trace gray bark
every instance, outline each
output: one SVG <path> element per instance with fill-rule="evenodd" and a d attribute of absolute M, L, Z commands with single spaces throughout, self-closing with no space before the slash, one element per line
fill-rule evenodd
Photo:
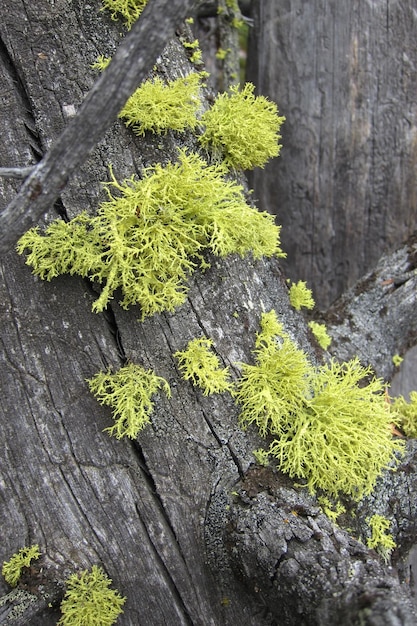
<path fill-rule="evenodd" d="M 388 381 L 392 378 L 396 370 L 392 357 L 397 354 L 402 355 L 412 346 L 417 345 L 417 324 L 415 313 L 417 298 L 417 274 L 416 270 L 417 252 L 415 235 L 407 243 L 392 254 L 382 257 L 373 270 L 361 279 L 326 311 L 324 318 L 333 341 L 329 349 L 340 359 L 347 360 L 357 355 L 364 364 L 371 365 L 376 374 Z"/>
<path fill-rule="evenodd" d="M 417 213 L 416 186 L 417 66 L 417 17 L 412 3 L 399 1 L 341 2 L 334 0 L 327 2 L 267 2 L 255 0 L 253 15 L 255 23 L 248 61 L 248 78 L 258 86 L 258 90 L 278 103 L 281 112 L 287 119 L 282 129 L 283 147 L 280 158 L 254 173 L 252 183 L 262 208 L 277 214 L 279 223 L 283 224 L 283 245 L 289 256 L 282 266 L 293 280 L 307 280 L 321 306 L 325 308 L 373 266 L 383 253 L 391 252 L 413 232 Z"/>
<path fill-rule="evenodd" d="M 396 624 L 401 614 L 406 625 L 414 618 L 406 585 L 401 586 L 397 574 L 321 516 L 313 498 L 274 471 L 254 469 L 253 451 L 263 443 L 253 431 L 243 432 L 238 425 L 238 410 L 228 395 L 206 397 L 181 379 L 172 353 L 203 332 L 214 339 L 219 356 L 235 375 L 238 361 L 249 361 L 262 310 L 274 308 L 288 331 L 315 361 L 322 355 L 313 344 L 303 316 L 289 307 L 287 287 L 278 262 L 235 258 L 213 261 L 211 269 L 192 278 L 188 300 L 178 311 L 137 322 L 140 310 L 122 310 L 115 301 L 103 316 L 90 313 L 95 294 L 87 281 L 65 276 L 48 283 L 35 279 L 21 257 L 11 251 L 1 259 L 0 304 L 1 335 L 0 482 L 0 563 L 24 545 L 39 543 L 43 559 L 23 579 L 18 599 L 0 579 L 0 623 L 50 626 L 57 622 L 65 578 L 72 573 L 100 563 L 127 600 L 119 625 L 245 625 L 300 624 L 300 610 L 309 624 L 334 624 L 333 616 L 343 609 L 343 600 L 333 602 L 321 578 L 331 574 L 335 591 L 344 587 L 350 563 L 361 575 L 347 591 L 356 617 L 366 624 Z M 11 0 L 4 3 L 7 18 L 0 28 L 3 43 L 0 69 L 6 97 L 0 102 L 0 125 L 10 139 L 1 146 L 2 166 L 29 165 L 59 138 L 66 123 L 65 113 L 77 108 L 96 78 L 90 67 L 98 55 L 114 52 L 120 28 L 90 4 L 37 2 L 36 9 Z M 171 383 L 172 399 L 157 395 L 152 422 L 135 441 L 117 441 L 101 431 L 112 424 L 111 411 L 96 403 L 85 380 L 106 367 L 117 368 L 127 359 L 153 369 Z M 93 213 L 102 195 L 99 180 L 107 180 L 107 163 L 112 161 L 117 179 L 128 177 L 155 159 L 155 147 L 146 139 L 141 141 L 116 123 L 62 193 L 59 211 L 70 218 L 85 208 Z M 416 490 L 413 446 L 399 484 L 386 475 L 376 496 L 379 511 L 389 513 L 393 494 L 406 506 Z M 173 39 L 160 62 L 169 77 L 189 69 L 181 46 Z M 288 560 L 310 563 L 311 578 L 292 576 L 288 565 L 278 572 L 284 539 L 290 545 Z M 411 503 L 408 525 L 398 526 L 398 558 L 406 555 L 412 541 L 414 516 Z M 295 507 L 308 513 L 283 536 L 281 510 Z M 174 158 L 177 139 L 171 133 L 157 141 L 164 160 Z M 16 181 L 2 179 L 2 203 L 7 205 L 17 192 Z M 28 601 L 20 617 L 11 616 L 10 607 Z M 361 584 L 372 598 L 361 613 Z M 262 519 L 273 529 L 260 546 Z M 362 520 L 377 506 L 374 501 L 359 514 Z M 323 534 L 322 544 L 311 530 L 318 526 Z M 380 597 L 381 584 L 386 590 L 386 607 Z M 271 558 L 277 568 L 270 574 Z M 405 518 L 397 506 L 398 520 Z M 181 140 L 191 146 L 192 137 Z M 55 217 L 51 210 L 44 221 Z M 23 21 L 24 7 L 30 12 Z M 299 541 L 303 551 L 295 553 Z"/>

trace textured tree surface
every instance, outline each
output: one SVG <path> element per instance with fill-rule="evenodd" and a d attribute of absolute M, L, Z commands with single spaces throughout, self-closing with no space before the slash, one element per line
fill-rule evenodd
<path fill-rule="evenodd" d="M 203 333 L 213 338 L 218 353 L 235 377 L 240 360 L 249 362 L 262 311 L 274 308 L 288 331 L 314 362 L 323 357 L 308 332 L 303 316 L 289 307 L 287 289 L 278 261 L 255 261 L 233 257 L 220 261 L 212 258 L 212 268 L 192 278 L 188 301 L 173 314 L 158 315 L 139 323 L 139 309 L 122 310 L 115 301 L 103 315 L 90 313 L 96 287 L 76 277 L 60 277 L 47 284 L 34 277 L 22 259 L 13 250 L 1 259 L 0 308 L 1 331 L 0 484 L 0 563 L 23 546 L 38 543 L 43 557 L 24 577 L 16 594 L 1 579 L 0 624 L 56 625 L 65 579 L 73 572 L 101 564 L 127 601 L 118 623 L 124 626 L 198 625 L 365 624 L 415 624 L 406 568 L 401 575 L 322 514 L 315 499 L 276 471 L 255 466 L 252 451 L 262 443 L 254 432 L 238 428 L 238 411 L 228 394 L 207 397 L 181 379 L 172 354 Z M 97 77 L 91 66 L 99 54 L 113 54 L 121 27 L 99 11 L 99 4 L 37 1 L 36 7 L 14 0 L 3 2 L 0 67 L 3 96 L 0 105 L 1 165 L 26 166 L 35 163 L 57 139 Z M 120 180 L 156 160 L 173 158 L 178 139 L 170 133 L 156 144 L 139 139 L 116 122 L 79 172 L 69 180 L 55 209 L 68 218 L 84 209 L 93 212 L 104 195 L 99 181 L 108 180 L 108 162 Z M 154 370 L 171 384 L 172 399 L 157 395 L 152 422 L 135 441 L 111 439 L 102 429 L 112 424 L 111 411 L 97 404 L 85 381 L 100 370 L 119 367 L 128 360 Z M 415 537 L 416 449 L 410 441 L 407 457 L 396 473 L 385 473 L 372 497 L 360 503 L 354 536 L 362 535 L 366 517 L 375 511 L 390 516 L 398 546 L 393 563 L 403 563 Z M 183 48 L 176 39 L 169 44 L 160 63 L 167 76 L 177 76 L 190 69 Z M 2 207 L 16 197 L 17 181 L 2 180 Z M 372 345 L 369 362 L 378 362 L 378 348 Z M 406 330 L 401 328 L 395 341 L 403 342 Z M 14 604 L 21 607 L 21 615 L 11 613 Z M 56 216 L 51 209 L 45 222 Z"/>
<path fill-rule="evenodd" d="M 288 255 L 285 267 L 291 278 L 308 280 L 321 306 L 326 307 L 349 286 L 372 267 L 382 253 L 392 251 L 414 231 L 417 211 L 416 179 L 417 71 L 417 17 L 412 3 L 398 1 L 346 2 L 307 3 L 301 0 L 285 3 L 254 0 L 253 14 L 255 25 L 249 57 L 249 77 L 263 93 L 277 102 L 281 112 L 287 119 L 283 129 L 283 157 L 255 174 L 252 184 L 263 208 L 277 214 L 284 227 L 283 242 Z"/>

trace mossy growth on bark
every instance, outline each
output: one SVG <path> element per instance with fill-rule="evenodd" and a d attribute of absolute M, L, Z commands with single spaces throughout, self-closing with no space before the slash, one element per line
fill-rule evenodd
<path fill-rule="evenodd" d="M 116 289 L 121 288 L 123 296 L 121 306 L 126 308 L 137 303 L 141 308 L 142 318 L 163 311 L 174 311 L 187 297 L 186 279 L 198 267 L 203 269 L 209 266 L 204 254 L 207 250 L 221 257 L 234 253 L 243 256 L 251 252 L 255 258 L 284 255 L 279 245 L 280 228 L 275 225 L 273 216 L 265 212 L 261 213 L 246 203 L 242 186 L 224 177 L 225 169 L 221 164 L 208 165 L 199 155 L 180 151 L 179 160 L 163 167 L 159 164 L 144 170 L 140 181 L 133 178 L 119 184 L 114 177 L 107 185 L 109 200 L 100 206 L 96 216 L 91 217 L 85 211 L 67 223 L 59 219 L 51 223 L 43 234 L 38 228 L 32 228 L 20 238 L 17 248 L 19 254 L 28 251 L 26 263 L 32 266 L 34 273 L 47 280 L 65 273 L 86 276 L 105 286 L 93 306 L 94 311 L 99 312 L 106 308 Z"/>
<path fill-rule="evenodd" d="M 144 426 L 150 422 L 150 415 L 153 411 L 154 405 L 152 397 L 161 388 L 169 398 L 171 394 L 170 386 L 164 378 L 158 376 L 151 370 L 146 370 L 137 364 L 129 363 L 114 373 L 109 372 L 98 372 L 93 378 L 88 380 L 90 390 L 101 404 L 112 407 L 113 411 L 114 425 L 104 430 L 119 439 L 125 436 L 135 439 Z"/>
<path fill-rule="evenodd" d="M 307 287 L 306 282 L 301 280 L 296 283 L 292 283 L 290 287 L 289 293 L 289 297 L 291 305 L 297 310 L 299 310 L 303 307 L 309 309 L 313 309 L 315 305 L 315 302 L 312 295 L 312 291 Z"/>
<path fill-rule="evenodd" d="M 279 141 L 282 135 L 278 134 L 285 117 L 279 117 L 276 104 L 263 96 L 255 97 L 253 84 L 247 82 L 241 90 L 238 86 L 232 86 L 229 92 L 218 95 L 214 103 L 201 117 L 201 124 L 204 130 L 199 139 L 202 146 L 224 161 L 229 168 L 246 170 L 264 166 L 268 160 L 279 155 L 281 147 Z"/>
<path fill-rule="evenodd" d="M 102 0 L 103 5 L 103 9 L 110 11 L 113 20 L 117 20 L 121 18 L 125 23 L 127 28 L 130 29 L 135 21 L 139 18 L 148 1 L 149 0 Z"/>
<path fill-rule="evenodd" d="M 23 569 L 29 567 L 32 561 L 41 557 L 38 544 L 22 548 L 9 559 L 9 561 L 3 563 L 2 570 L 2 574 L 5 580 L 10 586 L 15 587 L 18 583 L 22 573 Z"/>
<path fill-rule="evenodd" d="M 391 522 L 383 516 L 378 514 L 374 514 L 367 521 L 371 530 L 371 536 L 367 540 L 367 544 L 368 548 L 376 550 L 383 558 L 388 563 L 392 550 L 397 546 L 391 534 L 387 532 L 391 526 Z"/>
<path fill-rule="evenodd" d="M 123 612 L 122 608 L 126 600 L 118 591 L 110 588 L 111 580 L 100 567 L 93 565 L 91 571 L 86 570 L 78 574 L 73 574 L 66 582 L 66 592 L 61 605 L 62 616 L 58 623 L 59 626 L 110 626 L 115 623 L 119 615 Z"/>
<path fill-rule="evenodd" d="M 195 385 L 200 387 L 203 391 L 204 395 L 229 391 L 232 389 L 232 384 L 229 378 L 229 372 L 228 368 L 221 368 L 220 362 L 218 356 L 212 351 L 213 341 L 205 337 L 192 339 L 184 351 L 178 351 L 174 355 L 178 360 L 180 370 L 184 379 L 189 380 Z"/>
<path fill-rule="evenodd" d="M 276 461 L 279 469 L 295 479 L 303 479 L 312 492 L 321 489 L 334 496 L 344 493 L 358 499 L 371 492 L 378 477 L 384 469 L 395 466 L 404 443 L 392 437 L 393 416 L 385 397 L 385 385 L 381 379 L 373 378 L 370 369 L 362 367 L 357 358 L 342 364 L 332 361 L 317 368 L 276 323 L 277 335 L 273 336 L 275 311 L 264 314 L 254 353 L 255 364 L 241 364 L 242 373 L 234 396 L 241 408 L 240 420 L 243 427 L 254 423 L 262 436 L 272 438 L 267 453 Z"/>
<path fill-rule="evenodd" d="M 410 391 L 410 400 L 408 403 L 403 396 L 391 399 L 391 406 L 394 412 L 393 423 L 408 437 L 417 438 L 417 391 Z"/>

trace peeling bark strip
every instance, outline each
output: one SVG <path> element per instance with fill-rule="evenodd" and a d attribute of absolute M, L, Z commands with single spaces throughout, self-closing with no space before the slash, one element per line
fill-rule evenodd
<path fill-rule="evenodd" d="M 189 15 L 193 4 L 193 0 L 153 0 L 146 7 L 140 19 L 135 24 L 120 46 L 107 69 L 102 74 L 86 98 L 78 114 L 68 125 L 62 134 L 23 185 L 18 195 L 0 215 L 0 255 L 11 249 L 20 235 L 36 223 L 41 216 L 56 200 L 65 186 L 68 179 L 83 163 L 92 149 L 114 121 L 126 101 L 146 75 L 157 57 L 162 51 L 178 25 Z"/>

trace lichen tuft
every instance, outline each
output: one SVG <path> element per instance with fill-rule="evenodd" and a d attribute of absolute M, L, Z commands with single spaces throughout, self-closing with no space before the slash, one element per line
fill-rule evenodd
<path fill-rule="evenodd" d="M 226 163 L 229 168 L 246 170 L 264 166 L 269 159 L 278 156 L 281 148 L 279 141 L 282 137 L 279 133 L 281 125 L 286 118 L 278 116 L 277 105 L 263 96 L 255 97 L 254 92 L 254 87 L 251 83 L 247 83 L 240 92 L 239 86 L 232 86 L 229 93 L 225 93 L 218 95 L 212 107 L 204 113 L 201 119 L 201 123 L 204 130 L 199 139 L 202 146 L 212 152 Z"/>
<path fill-rule="evenodd" d="M 171 394 L 168 382 L 163 378 L 158 376 L 151 370 L 147 370 L 136 364 L 130 363 L 113 373 L 109 372 L 98 372 L 93 378 L 88 380 L 90 390 L 102 405 L 112 406 L 115 425 L 104 430 L 118 439 L 126 436 L 134 440 L 140 431 L 150 422 L 150 418 L 154 405 L 152 397 L 161 387 L 169 398 Z"/>
<path fill-rule="evenodd" d="M 268 454 L 276 459 L 279 469 L 293 478 L 303 478 L 311 492 L 321 489 L 334 496 L 344 493 L 358 499 L 371 492 L 380 473 L 398 461 L 396 454 L 403 449 L 403 442 L 393 440 L 391 426 L 393 418 L 385 398 L 383 380 L 371 378 L 371 369 L 362 367 L 357 358 L 342 364 L 333 361 L 321 367 L 314 367 L 303 351 L 278 327 L 278 337 L 273 341 L 271 337 L 272 322 L 271 312 L 264 315 L 261 325 L 267 330 L 258 334 L 254 353 L 255 365 L 242 364 L 242 371 L 234 396 L 241 408 L 240 421 L 244 427 L 254 423 L 262 436 L 270 435 L 274 438 L 268 449 Z M 265 315 L 269 316 L 266 325 Z"/>
<path fill-rule="evenodd" d="M 212 351 L 213 341 L 205 337 L 192 339 L 184 351 L 178 351 L 173 356 L 178 359 L 180 369 L 185 380 L 190 380 L 195 385 L 200 387 L 205 395 L 232 390 L 232 384 L 229 379 L 229 373 L 228 368 L 221 368 L 219 358 Z"/>
<path fill-rule="evenodd" d="M 40 557 L 39 545 L 36 544 L 29 547 L 22 548 L 11 557 L 9 561 L 3 563 L 2 574 L 7 583 L 13 587 L 16 586 L 22 573 L 23 568 L 30 566 L 32 560 L 37 559 Z"/>
<path fill-rule="evenodd" d="M 102 569 L 94 565 L 89 573 L 88 569 L 78 574 L 72 574 L 66 583 L 66 593 L 61 604 L 62 615 L 58 623 L 59 626 L 110 626 L 115 623 L 119 615 L 123 612 L 122 608 L 126 600 L 117 590 L 109 589 L 111 581 Z"/>
<path fill-rule="evenodd" d="M 130 29 L 135 21 L 139 18 L 148 1 L 149 0 L 102 0 L 103 8 L 109 10 L 111 13 L 111 17 L 113 20 L 117 20 L 121 17 L 125 23 L 128 29 Z"/>
<path fill-rule="evenodd" d="M 107 185 L 109 200 L 100 206 L 96 216 L 92 217 L 84 212 L 67 223 L 61 220 L 53 221 L 43 234 L 38 228 L 29 229 L 20 239 L 17 246 L 18 253 L 28 252 L 26 263 L 32 266 L 34 273 L 47 280 L 65 273 L 87 276 L 104 286 L 100 295 L 93 305 L 93 311 L 100 312 L 106 308 L 116 289 L 121 288 L 123 296 L 121 306 L 125 308 L 135 304 L 140 304 L 143 318 L 166 310 L 172 311 L 184 302 L 187 296 L 186 279 L 198 267 L 205 269 L 209 264 L 203 255 L 206 250 L 220 256 L 236 253 L 244 256 L 251 251 L 255 258 L 284 255 L 279 246 L 280 227 L 276 226 L 272 215 L 260 212 L 246 204 L 242 186 L 224 177 L 225 169 L 220 165 L 209 165 L 196 154 L 182 151 L 178 162 L 163 167 L 159 164 L 144 170 L 140 180 L 130 179 L 119 184 L 114 177 Z"/>

